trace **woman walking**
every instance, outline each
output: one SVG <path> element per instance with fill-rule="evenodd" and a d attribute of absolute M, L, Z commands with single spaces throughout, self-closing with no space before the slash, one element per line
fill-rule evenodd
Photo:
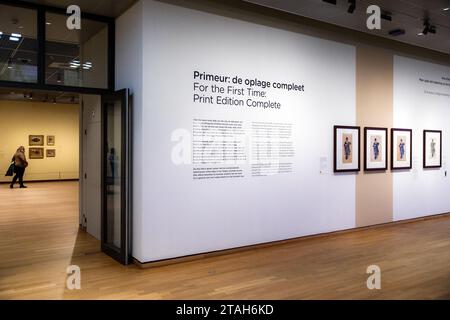
<path fill-rule="evenodd" d="M 14 184 L 19 180 L 20 188 L 27 188 L 23 183 L 23 178 L 25 171 L 25 170 L 28 165 L 25 154 L 25 147 L 21 146 L 20 146 L 14 155 L 12 160 L 14 161 L 15 167 L 15 175 L 11 183 L 10 188 L 14 188 Z"/>

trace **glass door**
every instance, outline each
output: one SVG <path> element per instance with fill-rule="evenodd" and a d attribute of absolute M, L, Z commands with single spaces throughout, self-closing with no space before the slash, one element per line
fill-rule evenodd
<path fill-rule="evenodd" d="M 130 239 L 131 199 L 131 156 L 132 152 L 131 147 L 131 108 L 129 104 L 129 97 L 128 90 L 125 89 L 111 94 L 106 94 L 102 96 L 103 131 L 102 139 L 102 220 L 101 235 L 102 239 L 101 243 L 102 251 L 123 264 L 127 264 L 131 262 L 130 255 L 131 251 Z"/>

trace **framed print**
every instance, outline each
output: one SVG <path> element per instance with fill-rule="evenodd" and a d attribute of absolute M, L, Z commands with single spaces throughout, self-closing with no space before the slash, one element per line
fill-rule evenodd
<path fill-rule="evenodd" d="M 50 146 L 54 146 L 55 144 L 55 137 L 54 135 L 51 135 L 47 136 L 47 145 Z"/>
<path fill-rule="evenodd" d="M 364 131 L 364 171 L 372 171 L 387 170 L 387 153 L 388 155 L 387 138 L 388 132 L 387 128 L 366 127 Z"/>
<path fill-rule="evenodd" d="M 334 126 L 334 172 L 356 172 L 360 171 L 360 127 L 350 126 Z"/>
<path fill-rule="evenodd" d="M 42 135 L 29 135 L 29 146 L 44 146 L 44 136 Z"/>
<path fill-rule="evenodd" d="M 56 150 L 54 149 L 47 149 L 46 152 L 46 157 L 50 158 L 55 157 L 56 157 Z"/>
<path fill-rule="evenodd" d="M 412 169 L 412 129 L 404 129 L 392 128 L 391 131 L 391 169 L 393 170 Z"/>
<path fill-rule="evenodd" d="M 423 143 L 423 152 L 424 150 L 423 159 L 423 168 L 442 168 L 442 131 L 434 130 L 424 130 Z"/>
<path fill-rule="evenodd" d="M 29 148 L 29 159 L 44 159 L 44 148 Z"/>

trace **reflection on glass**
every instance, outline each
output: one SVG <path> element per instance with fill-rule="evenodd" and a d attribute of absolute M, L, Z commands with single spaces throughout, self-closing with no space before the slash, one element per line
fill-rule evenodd
<path fill-rule="evenodd" d="M 120 249 L 121 243 L 121 169 L 121 150 L 122 146 L 121 139 L 122 134 L 121 121 L 121 104 L 119 100 L 115 103 L 108 103 L 106 107 L 107 153 L 107 164 L 105 169 L 106 175 L 106 184 L 107 192 L 106 196 L 107 222 L 106 243 Z"/>
<path fill-rule="evenodd" d="M 108 71 L 108 25 L 105 23 L 82 18 L 82 23 L 81 30 L 68 30 L 66 24 L 67 16 L 53 13 L 46 13 L 46 84 L 100 88 L 107 88 L 108 83 L 107 79 Z"/>
<path fill-rule="evenodd" d="M 37 26 L 37 12 L 34 10 L 4 5 L 0 5 L 0 80 L 5 81 L 28 82 L 37 82 L 37 50 L 38 46 L 36 24 Z"/>

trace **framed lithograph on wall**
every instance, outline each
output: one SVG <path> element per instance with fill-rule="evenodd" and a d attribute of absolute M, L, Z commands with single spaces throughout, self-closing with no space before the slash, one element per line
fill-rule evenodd
<path fill-rule="evenodd" d="M 388 155 L 387 138 L 388 132 L 387 128 L 367 127 L 364 130 L 364 171 L 374 171 L 387 170 L 387 153 Z"/>
<path fill-rule="evenodd" d="M 44 148 L 29 148 L 29 159 L 44 159 Z"/>
<path fill-rule="evenodd" d="M 391 131 L 391 170 L 403 170 L 412 169 L 412 129 L 404 129 L 392 128 Z"/>
<path fill-rule="evenodd" d="M 46 157 L 51 158 L 56 157 L 56 150 L 54 149 L 47 149 L 46 152 Z"/>
<path fill-rule="evenodd" d="M 423 168 L 442 168 L 442 131 L 436 130 L 424 130 L 423 141 Z"/>
<path fill-rule="evenodd" d="M 54 146 L 55 144 L 55 137 L 54 135 L 51 135 L 47 136 L 47 145 L 50 146 Z"/>
<path fill-rule="evenodd" d="M 44 136 L 42 135 L 29 135 L 29 146 L 44 146 Z"/>
<path fill-rule="evenodd" d="M 334 172 L 356 172 L 360 171 L 360 127 L 352 126 L 334 126 Z"/>

